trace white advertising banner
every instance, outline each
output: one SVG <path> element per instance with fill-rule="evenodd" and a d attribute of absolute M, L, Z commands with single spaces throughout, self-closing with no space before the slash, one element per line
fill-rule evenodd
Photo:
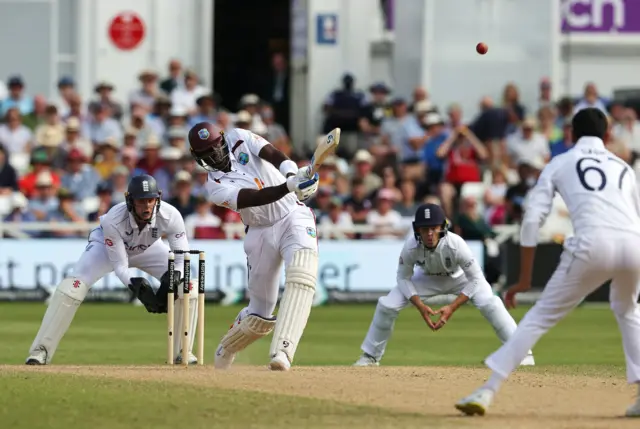
<path fill-rule="evenodd" d="M 369 292 L 384 293 L 394 287 L 398 259 L 403 243 L 398 240 L 374 240 L 326 241 L 320 240 L 320 259 L 317 288 L 321 291 L 336 291 L 342 294 Z M 83 240 L 30 239 L 22 240 L 0 239 L 0 292 L 10 290 L 52 289 L 66 276 L 72 274 L 74 264 L 86 247 L 87 242 Z M 208 293 L 218 291 L 226 294 L 243 292 L 247 285 L 246 261 L 242 241 L 234 240 L 191 240 L 190 248 L 206 251 L 206 275 L 205 288 Z M 112 272 L 92 286 L 92 294 L 110 290 L 123 290 L 123 285 Z M 468 242 L 479 263 L 483 266 L 483 247 L 481 242 Z M 193 278 L 197 278 L 197 258 L 193 258 L 191 272 Z M 157 286 L 159 281 L 152 279 L 152 285 Z M 175 267 L 181 272 L 183 267 Z M 141 273 L 145 278 L 150 276 Z"/>

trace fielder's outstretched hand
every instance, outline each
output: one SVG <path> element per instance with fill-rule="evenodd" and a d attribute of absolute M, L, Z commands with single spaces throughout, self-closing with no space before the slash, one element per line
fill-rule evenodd
<path fill-rule="evenodd" d="M 446 305 L 436 311 L 435 313 L 440 315 L 439 319 L 436 321 L 435 326 L 435 330 L 438 330 L 442 328 L 448 321 L 451 317 L 453 315 L 454 311 L 453 307 L 449 305 Z"/>

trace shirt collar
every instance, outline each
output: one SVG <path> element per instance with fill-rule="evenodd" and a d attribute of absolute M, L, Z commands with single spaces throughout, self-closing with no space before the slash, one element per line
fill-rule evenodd
<path fill-rule="evenodd" d="M 129 215 L 130 224 L 133 229 L 136 230 L 138 229 L 138 225 L 134 215 L 133 212 L 130 212 Z M 143 229 L 148 225 L 153 229 L 156 225 L 157 212 L 153 214 L 150 224 L 149 222 Z M 157 205 L 154 210 L 155 212 L 157 209 Z"/>
<path fill-rule="evenodd" d="M 605 149 L 605 148 L 603 140 L 597 137 L 593 137 L 589 136 L 590 137 L 582 137 L 576 142 L 575 146 L 578 147 L 592 148 L 601 149 Z"/>

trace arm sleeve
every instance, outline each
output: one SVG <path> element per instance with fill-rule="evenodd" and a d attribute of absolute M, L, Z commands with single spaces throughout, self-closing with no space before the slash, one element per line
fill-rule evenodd
<path fill-rule="evenodd" d="M 245 144 L 253 155 L 258 156 L 263 147 L 270 143 L 262 137 L 252 132 L 243 130 L 239 130 L 240 135 Z"/>
<path fill-rule="evenodd" d="M 239 192 L 241 188 L 239 187 L 233 186 L 229 183 L 226 183 L 220 180 L 210 178 L 205 187 L 208 194 L 208 199 L 216 205 L 237 211 L 237 201 Z"/>
<path fill-rule="evenodd" d="M 407 299 L 409 299 L 413 296 L 418 295 L 417 290 L 412 280 L 415 263 L 415 258 L 412 249 L 408 248 L 410 242 L 406 242 L 399 259 L 397 274 L 397 280 L 398 288 Z"/>
<path fill-rule="evenodd" d="M 463 271 L 468 282 L 461 292 L 461 293 L 470 298 L 472 298 L 479 286 L 485 283 L 490 288 L 485 278 L 482 270 L 479 264 L 473 255 L 468 245 L 464 240 L 460 239 L 460 243 L 457 250 L 456 261 Z"/>
<path fill-rule="evenodd" d="M 555 187 L 553 183 L 553 175 L 555 164 L 552 160 L 543 170 L 535 186 L 531 189 L 526 197 L 524 205 L 524 214 L 521 227 L 520 236 L 521 247 L 536 247 L 538 240 L 538 232 L 551 210 L 555 191 Z"/>
<path fill-rule="evenodd" d="M 180 250 L 190 250 L 189 243 L 186 234 L 186 229 L 183 218 L 177 210 L 175 210 L 172 215 L 167 232 L 167 239 L 171 251 Z M 176 270 L 181 272 L 183 271 L 184 255 L 176 254 L 174 259 Z"/>
<path fill-rule="evenodd" d="M 135 277 L 134 273 L 130 270 L 125 246 L 121 236 L 114 225 L 107 224 L 102 226 L 104 235 L 104 242 L 106 251 L 114 272 L 121 282 L 126 286 L 130 284 L 130 278 Z"/>

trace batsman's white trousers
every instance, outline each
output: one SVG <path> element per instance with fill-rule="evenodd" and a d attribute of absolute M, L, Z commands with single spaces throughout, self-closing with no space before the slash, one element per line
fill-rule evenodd
<path fill-rule="evenodd" d="M 573 237 L 567 241 L 559 264 L 538 300 L 521 321 L 516 331 L 500 349 L 487 358 L 486 363 L 495 373 L 505 378 L 511 373 L 540 338 L 544 334 L 564 317 L 586 297 L 605 282 L 611 279 L 610 298 L 610 306 L 615 316 L 621 333 L 626 362 L 628 383 L 640 383 L 640 310 L 637 303 L 640 290 L 640 253 L 638 249 L 640 242 L 640 236 L 630 232 L 594 230 L 590 236 Z"/>
<path fill-rule="evenodd" d="M 90 233 L 88 246 L 74 266 L 73 276 L 78 278 L 90 287 L 101 278 L 113 271 L 112 265 L 108 257 L 104 242 L 104 236 L 101 228 L 97 228 Z M 129 257 L 129 267 L 134 268 L 138 268 L 159 280 L 168 268 L 168 255 L 170 251 L 169 247 L 162 241 L 158 240 L 141 254 L 135 255 Z M 182 271 L 182 267 L 176 267 L 176 270 Z"/>
<path fill-rule="evenodd" d="M 283 259 L 286 267 L 290 264 L 296 251 L 302 249 L 311 249 L 318 252 L 317 234 L 315 218 L 310 208 L 301 205 L 298 209 L 292 212 L 272 225 L 261 227 L 250 226 L 248 230 L 244 242 L 244 249 L 247 257 L 249 302 L 248 313 L 253 313 L 265 318 L 271 318 L 277 302 Z"/>

